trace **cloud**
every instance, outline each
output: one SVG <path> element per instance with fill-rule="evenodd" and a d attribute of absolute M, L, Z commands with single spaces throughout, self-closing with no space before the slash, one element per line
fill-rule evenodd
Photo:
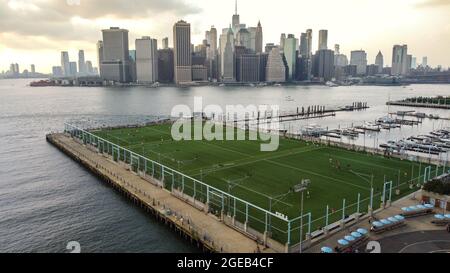
<path fill-rule="evenodd" d="M 426 0 L 417 4 L 415 5 L 420 8 L 427 7 L 437 7 L 446 6 L 450 5 L 450 0 Z"/>
<path fill-rule="evenodd" d="M 23 43 L 17 41 L 1 40 L 5 46 L 19 49 L 33 46 L 28 44 L 34 38 L 38 41 L 50 40 L 54 42 L 63 43 L 69 41 L 90 41 L 95 42 L 100 36 L 100 28 L 109 26 L 105 22 L 118 22 L 134 20 L 138 26 L 140 21 L 156 20 L 160 17 L 167 14 L 166 18 L 177 18 L 201 12 L 199 8 L 187 4 L 182 0 L 83 0 L 0 0 L 0 35 L 14 35 L 18 37 L 23 36 Z"/>

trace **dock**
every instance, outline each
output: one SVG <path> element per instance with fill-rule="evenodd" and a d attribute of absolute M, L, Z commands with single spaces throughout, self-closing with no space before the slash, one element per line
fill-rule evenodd
<path fill-rule="evenodd" d="M 212 214 L 206 212 L 186 202 L 172 192 L 157 186 L 159 181 L 148 181 L 130 170 L 129 166 L 114 161 L 110 155 L 102 154 L 92 147 L 77 141 L 69 135 L 62 133 L 54 133 L 46 136 L 47 141 L 100 178 L 135 204 L 166 225 L 182 237 L 196 245 L 205 252 L 222 253 L 253 253 L 257 252 L 268 253 L 276 252 L 275 250 L 250 237 L 238 230 L 228 225 Z"/>
<path fill-rule="evenodd" d="M 390 105 L 397 106 L 416 107 L 429 108 L 446 109 L 450 109 L 450 105 L 444 104 L 423 103 L 401 101 L 390 101 L 385 104 Z"/>

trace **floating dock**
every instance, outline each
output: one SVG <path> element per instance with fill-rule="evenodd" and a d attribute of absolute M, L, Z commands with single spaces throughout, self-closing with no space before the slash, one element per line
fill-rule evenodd
<path fill-rule="evenodd" d="M 214 215 L 205 212 L 187 203 L 169 191 L 157 186 L 158 182 L 152 183 L 132 172 L 127 165 L 115 162 L 109 155 L 98 153 L 96 149 L 88 145 L 84 145 L 68 135 L 61 133 L 54 133 L 46 136 L 47 141 L 82 165 L 147 212 L 172 229 L 181 236 L 195 244 L 205 252 L 228 253 L 252 253 L 259 252 L 272 253 L 276 251 L 226 224 Z"/>

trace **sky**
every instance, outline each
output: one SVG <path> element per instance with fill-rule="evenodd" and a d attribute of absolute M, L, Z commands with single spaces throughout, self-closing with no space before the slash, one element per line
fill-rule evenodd
<path fill-rule="evenodd" d="M 204 38 L 204 32 L 214 25 L 220 32 L 230 24 L 235 4 L 235 0 L 0 0 L 0 71 L 8 71 L 10 63 L 18 63 L 21 70 L 29 68 L 34 63 L 38 72 L 50 73 L 52 66 L 60 65 L 60 51 L 69 51 L 71 61 L 77 61 L 79 48 L 85 50 L 86 60 L 91 60 L 97 67 L 96 42 L 101 39 L 101 30 L 113 26 L 129 29 L 130 49 L 134 49 L 134 39 L 143 36 L 151 36 L 160 42 L 162 38 L 169 37 L 169 44 L 172 44 L 172 29 L 175 22 L 181 19 L 191 22 L 192 42 L 198 45 Z M 384 56 L 385 65 L 390 65 L 393 44 L 407 44 L 409 53 L 416 57 L 419 65 L 423 56 L 428 56 L 428 65 L 450 67 L 450 0 L 275 0 L 238 0 L 238 11 L 242 23 L 255 27 L 260 19 L 263 29 L 264 43 L 279 43 L 281 33 L 293 33 L 297 38 L 310 27 L 313 31 L 313 49 L 317 50 L 318 30 L 328 29 L 328 47 L 333 49 L 335 43 L 340 44 L 341 52 L 349 56 L 351 50 L 364 49 L 368 54 L 368 63 L 374 63 L 376 55 L 380 49 Z"/>

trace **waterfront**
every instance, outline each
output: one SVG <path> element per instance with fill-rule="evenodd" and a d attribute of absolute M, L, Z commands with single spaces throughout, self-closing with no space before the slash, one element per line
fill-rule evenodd
<path fill-rule="evenodd" d="M 2 80 L 0 84 L 0 144 L 2 148 L 0 152 L 0 252 L 63 252 L 68 241 L 80 241 L 83 252 L 190 252 L 196 249 L 134 206 L 81 167 L 45 142 L 45 133 L 62 130 L 64 122 L 84 121 L 101 123 L 127 122 L 169 114 L 175 104 L 186 104 L 192 106 L 194 96 L 203 96 L 205 105 L 210 104 L 279 104 L 281 109 L 291 110 L 297 107 L 319 104 L 329 107 L 346 105 L 356 101 L 367 101 L 372 109 L 354 113 L 340 113 L 335 117 L 319 120 L 285 123 L 292 128 L 309 123 L 318 123 L 331 128 L 339 124 L 343 126 L 363 121 L 371 121 L 384 115 L 389 111 L 385 103 L 389 99 L 396 100 L 411 96 L 426 95 L 450 95 L 450 85 L 415 85 L 404 87 L 386 87 L 360 86 L 331 88 L 318 86 L 249 88 L 241 87 L 196 87 L 179 89 L 170 87 L 157 89 L 141 88 L 66 88 L 58 87 L 28 88 L 26 80 Z M 379 138 L 399 138 L 448 126 L 448 121 L 436 120 L 426 120 L 420 127 L 406 127 L 392 132 L 384 131 Z M 447 110 L 428 109 L 423 112 L 449 117 Z M 410 109 L 390 107 L 390 112 Z M 289 95 L 293 101 L 285 100 Z"/>

